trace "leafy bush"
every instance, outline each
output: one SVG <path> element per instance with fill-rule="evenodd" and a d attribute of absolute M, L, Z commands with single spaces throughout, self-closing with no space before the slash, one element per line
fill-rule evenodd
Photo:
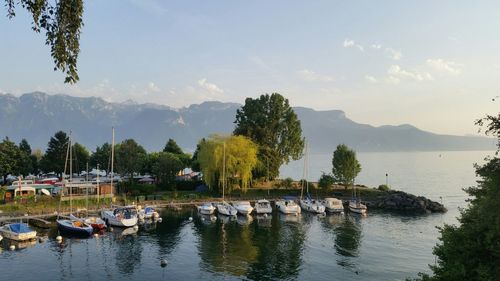
<path fill-rule="evenodd" d="M 323 172 L 319 180 L 318 185 L 321 188 L 326 188 L 324 189 L 331 188 L 335 182 L 333 176 L 329 174 L 327 174 Z"/>
<path fill-rule="evenodd" d="M 389 191 L 390 189 L 390 187 L 388 185 L 384 184 L 378 186 L 378 190 L 383 191 Z"/>

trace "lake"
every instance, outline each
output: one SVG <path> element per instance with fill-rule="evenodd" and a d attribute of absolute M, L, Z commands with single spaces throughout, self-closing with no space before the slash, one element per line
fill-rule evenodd
<path fill-rule="evenodd" d="M 436 227 L 448 223 L 455 223 L 459 208 L 465 206 L 466 195 L 461 189 L 475 184 L 476 179 L 472 163 L 482 163 L 485 156 L 494 152 L 460 152 L 357 153 L 363 169 L 355 182 L 371 186 L 377 186 L 386 182 L 386 172 L 391 187 L 440 201 L 449 209 L 448 213 L 415 216 L 397 215 L 372 211 L 365 217 L 353 215 L 335 215 L 319 216 L 304 214 L 298 217 L 275 214 L 266 218 L 241 218 L 230 220 L 223 218 L 198 216 L 193 208 L 180 211 L 162 211 L 163 223 L 142 225 L 136 233 L 130 229 L 115 229 L 96 238 L 82 239 L 64 239 L 60 245 L 53 239 L 57 234 L 54 229 L 44 234 L 49 238 L 41 244 L 37 242 L 15 251 L 8 251 L 9 241 L 4 240 L 0 260 L 3 280 L 243 280 L 402 280 L 406 277 L 415 277 L 419 271 L 429 272 L 427 265 L 435 262 L 431 248 L 439 241 Z M 310 155 L 308 180 L 316 181 L 323 171 L 331 171 L 331 155 Z M 281 169 L 282 177 L 301 178 L 303 169 L 303 161 L 296 161 Z M 167 259 L 167 267 L 160 267 L 160 259 Z"/>

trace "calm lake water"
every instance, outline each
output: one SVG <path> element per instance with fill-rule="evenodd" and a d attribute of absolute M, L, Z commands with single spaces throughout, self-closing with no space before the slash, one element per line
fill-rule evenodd
<path fill-rule="evenodd" d="M 432 248 L 437 242 L 438 233 L 435 227 L 448 223 L 455 223 L 459 207 L 465 207 L 466 194 L 460 189 L 476 184 L 473 163 L 482 163 L 488 152 L 421 152 L 417 153 L 358 153 L 363 169 L 356 182 L 374 187 L 386 182 L 385 174 L 389 173 L 389 183 L 392 187 L 443 202 L 449 210 L 449 213 L 417 216 L 394 215 L 370 211 L 366 217 L 351 215 L 341 215 L 321 217 L 305 214 L 299 217 L 285 216 L 273 212 L 272 217 L 230 220 L 198 216 L 195 211 L 190 209 L 179 212 L 162 211 L 163 222 L 141 226 L 138 232 L 116 229 L 97 238 L 83 239 L 65 239 L 61 245 L 54 240 L 56 234 L 54 230 L 44 234 L 49 237 L 45 242 L 25 246 L 24 250 L 8 251 L 9 242 L 4 240 L 0 256 L 1 280 L 243 280 L 402 280 L 406 277 L 414 277 L 420 271 L 428 271 L 428 264 L 434 264 Z M 310 155 L 309 180 L 317 180 L 322 172 L 331 170 L 331 155 Z M 302 177 L 302 161 L 297 161 L 282 169 L 282 176 Z M 165 268 L 160 267 L 160 259 L 165 259 L 169 262 Z"/>

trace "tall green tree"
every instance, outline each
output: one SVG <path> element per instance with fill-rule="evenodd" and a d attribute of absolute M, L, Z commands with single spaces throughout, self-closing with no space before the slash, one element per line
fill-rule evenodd
<path fill-rule="evenodd" d="M 31 156 L 31 151 L 32 153 L 31 147 L 27 141 L 27 140 L 23 138 L 18 146 L 19 150 L 18 166 L 18 170 L 21 175 L 26 176 L 33 172 L 33 159 Z"/>
<path fill-rule="evenodd" d="M 167 187 L 172 187 L 174 183 L 176 174 L 185 166 L 180 159 L 175 154 L 168 152 L 160 152 L 152 154 L 152 165 L 151 169 L 152 173 L 157 179 L 160 185 Z"/>
<path fill-rule="evenodd" d="M 8 175 L 18 176 L 20 173 L 20 162 L 21 152 L 14 142 L 10 141 L 7 136 L 0 144 L 0 173 L 3 177 L 3 182 L 5 183 Z"/>
<path fill-rule="evenodd" d="M 163 152 L 169 152 L 173 154 L 183 154 L 183 152 L 182 150 L 174 140 L 170 138 L 166 144 L 163 150 Z"/>
<path fill-rule="evenodd" d="M 254 175 L 257 177 L 267 176 L 272 179 L 278 176 L 280 166 L 292 160 L 297 160 L 301 157 L 304 146 L 304 140 L 302 136 L 301 124 L 286 98 L 277 93 L 261 95 L 258 99 L 247 98 L 243 106 L 237 110 L 235 124 L 234 134 L 246 136 L 259 145 L 258 158 L 259 162 L 257 167 L 254 171 Z"/>
<path fill-rule="evenodd" d="M 115 147 L 116 159 L 116 163 L 117 171 L 122 174 L 127 175 L 131 178 L 133 178 L 133 174 L 141 171 L 147 154 L 145 149 L 134 140 L 132 139 L 126 139 Z"/>
<path fill-rule="evenodd" d="M 63 131 L 59 131 L 49 140 L 46 151 L 40 162 L 41 169 L 46 173 L 54 172 L 58 175 L 61 176 L 64 171 L 69 143 L 69 138 L 67 134 Z"/>
<path fill-rule="evenodd" d="M 356 152 L 348 148 L 345 144 L 342 144 L 337 146 L 337 147 L 333 154 L 332 163 L 333 167 L 332 170 L 332 174 L 336 182 L 338 182 L 344 185 L 347 190 L 347 185 L 352 185 L 355 179 L 361 170 L 361 166 L 356 157 Z"/>
<path fill-rule="evenodd" d="M 163 152 L 168 152 L 173 154 L 177 156 L 178 159 L 182 162 L 184 167 L 182 168 L 188 168 L 191 164 L 191 155 L 187 153 L 184 153 L 183 151 L 173 139 L 169 139 L 164 149 L 163 148 Z"/>
<path fill-rule="evenodd" d="M 207 140 L 204 138 L 202 138 L 198 143 L 196 148 L 190 161 L 191 165 L 191 169 L 196 172 L 200 172 L 201 170 L 200 164 L 198 159 L 198 155 L 200 150 L 201 145 Z"/>
<path fill-rule="evenodd" d="M 104 170 L 106 171 L 106 175 L 108 174 L 110 169 L 111 153 L 111 146 L 110 144 L 106 142 L 101 146 L 97 146 L 95 152 L 91 154 L 89 161 L 92 168 L 96 168 L 98 164 L 99 165 L 99 169 Z"/>
<path fill-rule="evenodd" d="M 65 83 L 74 83 L 79 80 L 77 69 L 77 61 L 80 50 L 80 44 L 79 44 L 81 29 L 83 26 L 83 0 L 5 0 L 5 6 L 7 9 L 7 16 L 12 19 L 16 14 L 16 4 L 27 10 L 32 16 L 32 29 L 38 33 L 44 31 L 46 38 L 45 43 L 50 46 L 51 54 L 55 65 L 53 70 L 59 70 L 66 73 Z"/>
<path fill-rule="evenodd" d="M 236 183 L 245 192 L 252 177 L 252 171 L 255 167 L 257 163 L 257 145 L 245 136 L 231 136 L 227 137 L 214 135 L 204 142 L 200 142 L 200 149 L 198 155 L 198 159 L 203 175 L 204 181 L 208 184 L 210 188 L 220 188 L 223 184 L 223 179 L 222 175 L 225 167 L 225 174 L 227 182 Z M 228 184 L 227 187 L 230 191 L 232 185 Z"/>
<path fill-rule="evenodd" d="M 90 154 L 86 147 L 78 143 L 74 143 L 76 144 L 73 144 L 73 172 L 80 174 L 85 171 L 86 171 L 87 163 L 89 163 Z M 90 171 L 90 166 L 89 169 Z"/>
<path fill-rule="evenodd" d="M 446 225 L 440 229 L 440 242 L 434 248 L 433 252 L 437 258 L 437 264 L 430 266 L 433 275 L 422 274 L 418 280 L 446 281 L 465 280 L 499 280 L 500 272 L 500 211 L 500 158 L 494 157 L 488 159 L 487 163 L 482 166 L 475 165 L 477 174 L 480 178 L 478 186 L 464 189 L 471 197 L 468 207 L 462 211 L 458 219 L 459 225 Z M 498 117 L 489 116 L 477 122 L 477 124 L 486 126 L 486 132 L 498 137 L 498 146 L 500 151 L 500 113 Z"/>

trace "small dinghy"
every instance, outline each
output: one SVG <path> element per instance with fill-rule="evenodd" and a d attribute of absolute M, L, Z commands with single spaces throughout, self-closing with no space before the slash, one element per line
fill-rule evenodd
<path fill-rule="evenodd" d="M 24 241 L 29 240 L 37 238 L 36 237 L 37 232 L 31 229 L 27 224 L 23 223 L 10 223 L 0 227 L 0 233 L 3 237 L 11 240 L 20 241 Z"/>
<path fill-rule="evenodd" d="M 88 224 L 80 220 L 64 219 L 59 219 L 56 221 L 59 230 L 61 233 L 67 235 L 71 236 L 90 237 L 93 232 L 93 227 Z"/>

